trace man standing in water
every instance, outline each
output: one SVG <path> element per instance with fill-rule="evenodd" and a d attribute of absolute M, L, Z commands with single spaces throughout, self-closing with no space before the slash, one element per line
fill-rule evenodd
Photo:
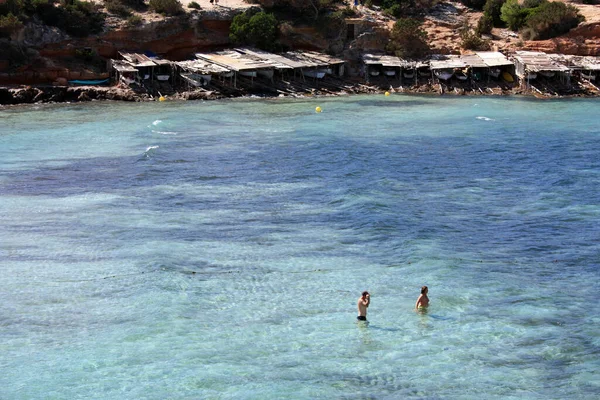
<path fill-rule="evenodd" d="M 429 299 L 427 295 L 428 293 L 428 287 L 426 286 L 422 286 L 421 291 L 421 293 L 415 305 L 415 309 L 426 308 L 428 307 L 429 303 Z"/>
<path fill-rule="evenodd" d="M 368 291 L 364 291 L 363 293 L 362 291 L 362 295 L 358 300 L 357 304 L 358 310 L 358 315 L 357 320 L 362 321 L 366 321 L 367 309 L 369 307 L 370 301 L 370 295 Z"/>

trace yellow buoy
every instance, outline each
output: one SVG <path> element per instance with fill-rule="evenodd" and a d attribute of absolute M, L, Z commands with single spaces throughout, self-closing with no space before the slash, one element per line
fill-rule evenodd
<path fill-rule="evenodd" d="M 387 90 L 385 93 L 385 96 L 390 96 L 390 94 Z"/>
<path fill-rule="evenodd" d="M 166 98 L 162 96 L 160 96 L 159 99 L 160 102 L 162 102 L 166 100 Z"/>
<path fill-rule="evenodd" d="M 322 111 L 321 107 L 319 106 L 318 105 L 315 109 L 315 110 L 317 113 L 321 113 Z"/>

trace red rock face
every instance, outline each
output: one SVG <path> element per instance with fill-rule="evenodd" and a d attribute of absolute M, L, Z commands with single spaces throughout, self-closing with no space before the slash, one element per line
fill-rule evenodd
<path fill-rule="evenodd" d="M 572 30 L 566 35 L 561 37 L 542 41 L 530 41 L 524 42 L 523 50 L 539 51 L 549 53 L 558 53 L 570 55 L 600 56 L 600 23 L 593 23 L 589 24 L 583 24 Z"/>
<path fill-rule="evenodd" d="M 189 21 L 173 20 L 167 23 L 155 24 L 142 29 L 110 31 L 101 36 L 76 39 L 45 46 L 40 52 L 41 56 L 51 58 L 73 56 L 76 49 L 87 47 L 94 49 L 101 56 L 107 58 L 116 58 L 120 50 L 148 50 L 172 60 L 178 60 L 187 58 L 195 52 L 220 46 L 227 46 L 229 42 L 229 29 L 231 21 L 220 20 L 212 21 L 202 21 L 192 25 Z"/>

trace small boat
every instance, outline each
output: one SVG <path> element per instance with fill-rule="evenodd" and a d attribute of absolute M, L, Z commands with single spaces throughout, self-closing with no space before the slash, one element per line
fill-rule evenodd
<path fill-rule="evenodd" d="M 304 76 L 310 77 L 311 78 L 322 79 L 325 75 L 326 74 L 325 71 L 319 70 L 308 70 L 302 72 Z"/>
<path fill-rule="evenodd" d="M 258 70 L 257 72 L 260 76 L 268 79 L 272 79 L 274 75 L 274 70 L 272 69 L 270 70 Z"/>
<path fill-rule="evenodd" d="M 193 86 L 197 87 L 204 86 L 205 86 L 210 83 L 211 79 L 211 75 L 209 74 L 184 73 L 180 73 L 180 76 L 189 83 Z"/>
<path fill-rule="evenodd" d="M 555 73 L 554 71 L 539 71 L 539 74 L 544 77 L 546 78 L 550 78 L 554 77 Z"/>
<path fill-rule="evenodd" d="M 468 77 L 466 72 L 461 70 L 456 70 L 454 71 L 454 75 L 458 80 L 465 81 L 466 81 Z"/>
<path fill-rule="evenodd" d="M 91 85 L 101 85 L 109 83 L 109 79 L 103 79 L 101 80 L 73 80 L 67 81 L 70 83 L 68 84 L 77 85 L 86 85 L 84 86 Z"/>
<path fill-rule="evenodd" d="M 506 82 L 510 83 L 514 82 L 514 78 L 513 77 L 510 73 L 505 71 L 505 72 L 502 73 L 502 77 Z"/>
<path fill-rule="evenodd" d="M 449 80 L 454 74 L 454 72 L 452 70 L 448 69 L 437 69 L 439 70 L 434 70 L 434 73 L 439 79 L 444 80 Z"/>
<path fill-rule="evenodd" d="M 243 76 L 255 78 L 254 77 L 258 76 L 257 75 L 257 71 L 239 71 L 239 74 Z"/>
<path fill-rule="evenodd" d="M 157 80 L 160 81 L 168 81 L 170 77 L 170 75 L 155 75 Z"/>
<path fill-rule="evenodd" d="M 124 83 L 124 84 L 129 85 L 135 82 L 136 81 L 135 78 L 125 77 L 127 76 L 121 76 L 120 80 Z"/>
<path fill-rule="evenodd" d="M 528 80 L 533 80 L 537 78 L 537 73 L 531 72 L 527 72 L 524 78 Z"/>
<path fill-rule="evenodd" d="M 596 79 L 596 76 L 594 72 L 592 71 L 582 71 L 581 73 L 581 77 L 588 80 L 593 81 Z"/>
<path fill-rule="evenodd" d="M 403 74 L 402 74 L 404 78 L 410 79 L 414 78 L 415 74 L 415 73 L 414 69 L 409 69 L 411 70 L 407 70 L 403 71 Z"/>
<path fill-rule="evenodd" d="M 372 76 L 378 76 L 380 75 L 380 71 L 378 70 L 373 70 L 369 71 L 369 74 Z"/>
<path fill-rule="evenodd" d="M 393 69 L 384 69 L 384 74 L 387 76 L 394 76 L 396 75 L 396 71 Z"/>
<path fill-rule="evenodd" d="M 499 77 L 501 73 L 501 69 L 499 68 L 491 68 L 488 70 L 488 74 L 494 78 L 499 78 Z"/>

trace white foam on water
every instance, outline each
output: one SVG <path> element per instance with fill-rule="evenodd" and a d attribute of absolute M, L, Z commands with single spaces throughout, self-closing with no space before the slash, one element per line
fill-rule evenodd
<path fill-rule="evenodd" d="M 162 124 L 162 120 L 156 120 L 151 124 L 155 126 L 156 126 L 160 124 L 161 122 Z"/>
<path fill-rule="evenodd" d="M 177 132 L 165 131 L 160 131 L 154 130 L 151 132 L 156 133 L 163 135 L 175 135 L 179 134 Z"/>
<path fill-rule="evenodd" d="M 479 120 L 490 121 L 495 121 L 494 119 L 487 117 L 483 116 L 479 116 L 475 118 Z"/>

